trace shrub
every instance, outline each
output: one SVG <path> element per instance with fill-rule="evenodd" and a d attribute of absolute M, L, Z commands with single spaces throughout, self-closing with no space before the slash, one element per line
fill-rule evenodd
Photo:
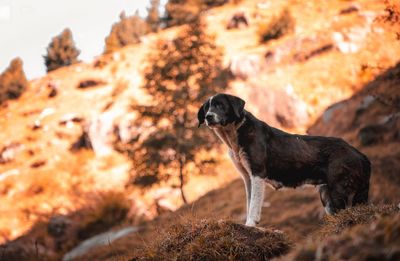
<path fill-rule="evenodd" d="M 96 196 L 87 209 L 81 212 L 85 215 L 80 223 L 80 227 L 78 231 L 78 237 L 81 239 L 85 239 L 97 234 L 103 232 L 120 223 L 126 218 L 128 213 L 130 209 L 130 203 L 123 192 L 115 192 L 111 191 L 102 193 Z"/>
<path fill-rule="evenodd" d="M 80 51 L 76 47 L 73 39 L 71 30 L 67 28 L 59 35 L 54 37 L 47 48 L 47 55 L 44 56 L 45 64 L 47 68 L 47 72 L 58 69 L 58 68 L 70 65 L 79 62 L 78 58 Z"/>
<path fill-rule="evenodd" d="M 273 39 L 277 39 L 288 33 L 293 31 L 295 26 L 295 22 L 290 13 L 286 8 L 279 16 L 273 17 L 271 21 L 269 23 L 265 24 L 261 24 L 258 29 L 258 33 L 260 38 L 260 42 L 267 42 Z"/>
<path fill-rule="evenodd" d="M 9 99 L 17 99 L 26 88 L 27 88 L 28 84 L 25 74 L 23 70 L 23 63 L 20 58 L 16 58 L 11 61 L 9 66 L 0 76 L 0 104 Z"/>
<path fill-rule="evenodd" d="M 190 23 L 198 19 L 198 17 L 201 11 L 201 7 L 199 5 L 195 4 L 187 4 L 175 3 L 175 1 L 169 1 L 166 5 L 166 11 L 167 15 L 166 20 L 167 27 L 175 26 Z"/>
<path fill-rule="evenodd" d="M 151 0 L 151 5 L 149 9 L 148 7 L 148 15 L 146 19 L 146 21 L 148 24 L 152 32 L 157 32 L 160 26 L 160 13 L 159 15 L 160 0 Z"/>
<path fill-rule="evenodd" d="M 197 19 L 201 12 L 213 7 L 222 5 L 229 2 L 228 0 L 169 0 L 165 7 L 166 9 L 166 23 L 168 27 L 190 23 Z"/>
<path fill-rule="evenodd" d="M 110 53 L 127 45 L 135 44 L 141 42 L 140 38 L 149 32 L 149 27 L 146 21 L 140 17 L 138 13 L 136 13 L 132 16 L 126 16 L 123 11 L 120 15 L 120 21 L 113 25 L 110 33 L 105 40 L 105 53 Z"/>
<path fill-rule="evenodd" d="M 279 233 L 271 230 L 255 228 L 227 221 L 201 220 L 199 221 L 188 221 L 182 224 L 173 225 L 162 234 L 156 242 L 145 251 L 143 256 L 136 256 L 132 260 L 268 260 L 286 253 L 291 249 L 291 244 L 283 233 Z"/>
<path fill-rule="evenodd" d="M 148 65 L 144 71 L 144 89 L 152 98 L 152 105 L 135 105 L 131 106 L 139 113 L 137 124 L 149 122 L 158 130 L 142 141 L 139 148 L 128 151 L 133 159 L 135 172 L 141 176 L 149 176 L 156 175 L 166 177 L 179 177 L 180 182 L 179 186 L 182 191 L 184 180 L 188 173 L 188 166 L 191 165 L 191 172 L 198 170 L 202 165 L 196 158 L 196 153 L 204 149 L 210 149 L 211 143 L 207 141 L 214 138 L 208 130 L 197 128 L 197 112 L 203 102 L 210 96 L 225 89 L 228 81 L 225 71 L 222 67 L 222 52 L 214 45 L 214 38 L 209 36 L 205 32 L 205 25 L 202 21 L 198 20 L 185 28 L 172 42 L 164 41 L 158 42 L 154 52 L 149 57 Z M 152 180 L 157 181 L 162 179 L 149 178 Z M 185 203 L 185 198 L 182 193 L 182 198 Z"/>

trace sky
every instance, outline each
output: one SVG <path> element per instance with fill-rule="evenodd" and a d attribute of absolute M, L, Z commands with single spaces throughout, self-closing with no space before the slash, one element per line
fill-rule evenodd
<path fill-rule="evenodd" d="M 84 61 L 89 61 L 103 52 L 104 46 L 104 39 L 109 34 L 112 24 L 119 20 L 119 13 L 124 10 L 127 15 L 132 15 L 137 9 L 142 17 L 146 15 L 146 9 L 149 5 L 149 0 L 29 0 L 0 0 L 0 72 L 4 71 L 14 57 L 21 57 L 24 63 L 24 71 L 29 79 L 37 78 L 45 74 L 45 70 L 44 61 L 42 57 L 46 52 L 46 48 L 53 37 L 59 34 L 68 26 L 72 31 L 74 40 L 77 46 L 81 51 L 79 58 Z"/>

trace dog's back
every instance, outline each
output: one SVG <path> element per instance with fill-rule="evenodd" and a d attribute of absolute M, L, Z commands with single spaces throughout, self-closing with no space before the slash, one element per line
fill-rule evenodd
<path fill-rule="evenodd" d="M 331 213 L 351 205 L 366 203 L 368 200 L 369 182 L 371 170 L 370 163 L 367 157 L 356 149 L 340 138 L 316 136 L 290 134 L 278 129 L 274 128 L 259 120 L 246 111 L 246 118 L 247 122 L 243 129 L 239 131 L 239 139 L 244 147 L 250 150 L 257 148 L 259 153 L 255 160 L 258 161 L 263 160 L 265 164 L 265 179 L 271 180 L 280 184 L 286 187 L 296 187 L 304 184 L 321 185 L 326 186 L 326 191 L 324 197 L 328 199 L 324 204 L 329 206 Z M 252 163 L 257 166 L 257 161 Z M 260 147 L 263 147 L 263 151 L 260 151 Z M 255 155 L 251 151 L 250 154 Z"/>

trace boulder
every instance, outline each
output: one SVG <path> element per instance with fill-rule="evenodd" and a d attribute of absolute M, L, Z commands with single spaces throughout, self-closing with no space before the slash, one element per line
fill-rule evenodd
<path fill-rule="evenodd" d="M 229 68 L 233 76 L 237 78 L 245 80 L 248 78 L 255 76 L 259 73 L 262 68 L 261 64 L 261 60 L 259 56 L 255 55 L 243 55 L 241 56 L 236 56 L 232 57 Z"/>
<path fill-rule="evenodd" d="M 248 94 L 247 102 L 248 106 L 255 106 L 249 110 L 258 111 L 257 114 L 258 118 L 265 121 L 269 124 L 276 127 L 292 128 L 305 126 L 309 120 L 309 116 L 306 103 L 299 99 L 292 90 L 291 84 L 285 90 L 277 89 L 267 89 L 256 86 L 253 85 Z"/>
<path fill-rule="evenodd" d="M 0 152 L 0 164 L 3 164 L 11 161 L 14 160 L 14 159 L 18 153 L 24 149 L 24 145 L 21 144 L 17 142 L 13 142 L 3 147 Z"/>

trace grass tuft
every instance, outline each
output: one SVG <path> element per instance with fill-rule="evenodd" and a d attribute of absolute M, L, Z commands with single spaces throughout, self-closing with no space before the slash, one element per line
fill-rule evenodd
<path fill-rule="evenodd" d="M 161 235 L 154 245 L 148 248 L 143 256 L 136 256 L 132 260 L 265 260 L 285 254 L 291 249 L 291 244 L 284 234 L 272 230 L 255 228 L 227 221 L 223 221 L 207 220 L 203 219 L 198 221 L 186 221 L 185 223 L 171 226 L 165 233 Z"/>
<path fill-rule="evenodd" d="M 370 223 L 380 217 L 389 215 L 399 213 L 399 208 L 394 205 L 362 205 L 351 208 L 348 208 L 339 212 L 336 215 L 326 216 L 324 220 L 324 223 L 319 233 L 323 237 L 329 236 L 333 234 L 339 234 L 344 230 L 350 227 L 361 224 L 366 224 Z"/>

